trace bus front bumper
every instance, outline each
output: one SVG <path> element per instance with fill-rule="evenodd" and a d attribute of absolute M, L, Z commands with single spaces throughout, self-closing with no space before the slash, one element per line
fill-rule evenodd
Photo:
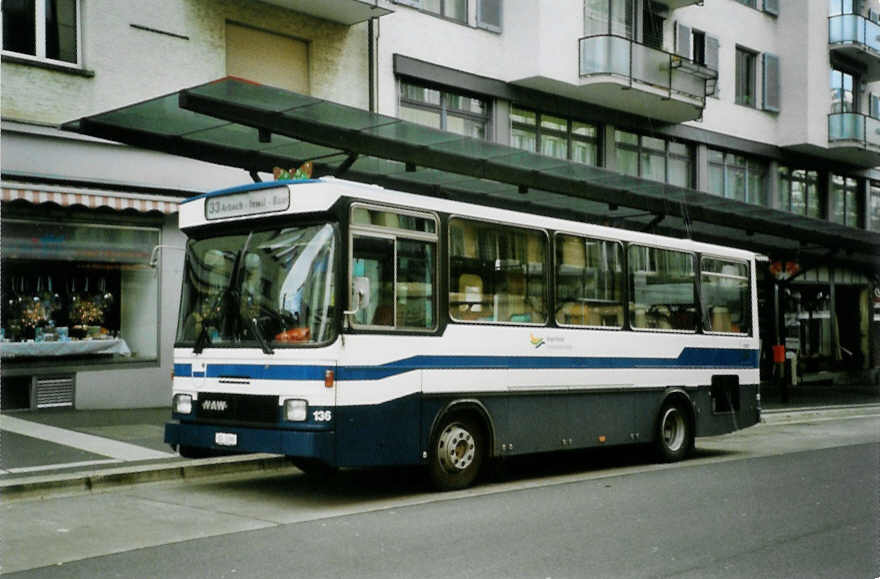
<path fill-rule="evenodd" d="M 198 424 L 179 422 L 168 422 L 165 426 L 164 441 L 173 447 L 186 446 L 230 453 L 268 453 L 299 457 L 315 458 L 332 465 L 335 460 L 334 430 L 317 431 L 289 430 L 283 429 L 235 427 L 222 425 Z"/>

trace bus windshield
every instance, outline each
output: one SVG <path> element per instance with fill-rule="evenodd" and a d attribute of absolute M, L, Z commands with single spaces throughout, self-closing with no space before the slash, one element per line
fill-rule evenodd
<path fill-rule="evenodd" d="M 337 334 L 334 298 L 334 262 L 338 236 L 336 223 L 253 231 L 246 233 L 189 240 L 187 247 L 177 338 L 177 343 L 192 343 L 198 352 L 207 346 L 257 345 L 269 354 L 275 346 L 316 344 L 332 341 Z"/>

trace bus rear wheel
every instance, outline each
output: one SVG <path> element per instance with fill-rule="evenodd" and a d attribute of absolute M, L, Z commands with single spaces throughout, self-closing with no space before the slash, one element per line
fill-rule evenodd
<path fill-rule="evenodd" d="M 481 424 L 468 414 L 457 414 L 445 417 L 441 420 L 432 438 L 428 469 L 429 477 L 434 487 L 442 491 L 456 490 L 468 487 L 475 481 L 481 469 L 486 452 L 486 436 Z"/>
<path fill-rule="evenodd" d="M 658 418 L 655 445 L 658 457 L 663 462 L 675 462 L 684 459 L 690 452 L 694 445 L 694 431 L 693 424 L 685 406 L 681 401 L 667 401 L 662 406 Z"/>

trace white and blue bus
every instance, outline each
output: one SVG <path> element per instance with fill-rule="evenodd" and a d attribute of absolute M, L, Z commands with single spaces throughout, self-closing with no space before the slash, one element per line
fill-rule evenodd
<path fill-rule="evenodd" d="M 681 460 L 692 450 L 695 436 L 719 435 L 760 421 L 758 316 L 753 252 L 397 191 L 330 178 L 260 183 L 209 193 L 186 200 L 180 207 L 180 228 L 188 236 L 174 365 L 172 421 L 166 425 L 165 440 L 186 457 L 219 452 L 266 452 L 287 455 L 304 468 L 424 465 L 438 489 L 470 486 L 488 459 L 530 453 L 638 443 L 654 445 L 662 461 Z"/>

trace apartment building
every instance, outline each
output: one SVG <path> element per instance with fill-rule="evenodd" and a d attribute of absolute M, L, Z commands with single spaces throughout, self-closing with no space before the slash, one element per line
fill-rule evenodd
<path fill-rule="evenodd" d="M 61 123 L 231 75 L 597 169 L 596 187 L 615 182 L 603 204 L 583 219 L 749 248 L 766 254 L 770 261 L 761 276 L 764 360 L 769 371 L 772 344 L 785 343 L 807 380 L 876 380 L 880 357 L 880 141 L 880 5 L 866 0 L 437 0 L 168 0 L 145 4 L 126 0 L 60 0 L 50 3 L 9 0 L 3 3 L 2 104 L 4 408 L 70 404 L 85 408 L 166 405 L 184 243 L 175 223 L 176 203 L 186 195 L 251 179 L 240 169 L 139 149 L 59 130 Z M 648 190 L 685 192 L 663 210 L 645 211 Z M 60 326 L 77 336 L 108 339 L 58 342 Z M 729 219 L 704 220 L 702 207 L 725 212 Z"/>

